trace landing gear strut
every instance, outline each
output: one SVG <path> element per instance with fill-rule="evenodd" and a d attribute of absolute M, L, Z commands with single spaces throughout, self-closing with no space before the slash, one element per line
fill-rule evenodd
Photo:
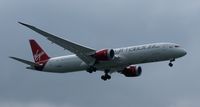
<path fill-rule="evenodd" d="M 111 76 L 108 74 L 109 70 L 105 70 L 105 75 L 103 75 L 102 74 L 101 79 L 105 81 L 111 79 Z"/>
<path fill-rule="evenodd" d="M 171 63 L 175 61 L 175 59 L 171 59 L 169 64 L 167 64 L 171 67 L 173 67 L 173 63 Z"/>

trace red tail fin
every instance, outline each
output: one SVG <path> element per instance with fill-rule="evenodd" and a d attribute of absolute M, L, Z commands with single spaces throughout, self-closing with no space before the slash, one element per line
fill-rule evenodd
<path fill-rule="evenodd" d="M 50 57 L 46 54 L 44 50 L 39 46 L 35 40 L 31 39 L 32 40 L 29 40 L 31 47 L 33 56 L 35 63 L 39 64 L 43 64 L 47 62 Z"/>

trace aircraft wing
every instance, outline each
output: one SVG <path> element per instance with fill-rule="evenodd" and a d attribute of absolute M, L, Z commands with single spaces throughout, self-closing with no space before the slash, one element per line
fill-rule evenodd
<path fill-rule="evenodd" d="M 93 65 L 95 63 L 95 59 L 90 56 L 93 52 L 94 54 L 96 50 L 86 47 L 80 45 L 64 39 L 51 34 L 35 27 L 21 22 L 17 22 L 20 23 L 22 25 L 23 25 L 38 33 L 42 35 L 52 42 L 64 48 L 65 49 L 66 49 L 75 54 L 87 64 L 89 65 Z"/>

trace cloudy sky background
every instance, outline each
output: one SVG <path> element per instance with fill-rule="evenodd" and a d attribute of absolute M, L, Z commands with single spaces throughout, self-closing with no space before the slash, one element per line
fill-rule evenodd
<path fill-rule="evenodd" d="M 61 0 L 57 1 L 49 0 L 0 0 L 0 34 L 1 32 L 0 47 L 1 50 L 0 55 L 1 62 L 0 79 L 0 106 L 9 107 L 55 107 L 59 106 L 64 107 L 100 107 L 104 106 L 117 107 L 182 107 L 200 107 L 200 77 L 199 58 L 200 52 L 199 48 L 200 40 L 200 0 L 108 0 Z M 41 36 L 26 28 L 18 24 L 17 21 L 21 21 L 30 24 L 34 25 L 49 32 L 78 43 L 97 49 L 106 48 L 106 47 L 113 48 L 157 42 L 172 42 L 177 43 L 184 47 L 188 52 L 187 56 L 176 60 L 173 68 L 168 68 L 168 62 L 153 63 L 147 64 L 142 64 L 143 70 L 141 77 L 135 78 L 126 78 L 122 75 L 118 74 L 113 74 L 111 80 L 104 82 L 99 77 L 104 73 L 100 72 L 90 74 L 85 72 L 62 74 L 54 74 L 37 72 L 25 69 L 26 65 L 19 63 L 8 58 L 8 56 L 15 56 L 33 61 L 28 41 L 30 39 L 36 39 L 39 43 L 50 56 L 55 56 L 71 54 L 67 51 L 50 42 Z"/>

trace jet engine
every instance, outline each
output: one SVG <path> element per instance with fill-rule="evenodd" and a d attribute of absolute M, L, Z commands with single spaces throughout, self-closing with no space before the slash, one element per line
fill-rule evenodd
<path fill-rule="evenodd" d="M 115 53 L 113 49 L 105 49 L 97 51 L 96 50 L 95 54 L 91 55 L 93 57 L 97 60 L 101 61 L 105 61 L 112 60 L 114 57 Z"/>
<path fill-rule="evenodd" d="M 125 75 L 127 77 L 135 77 L 140 76 L 142 72 L 142 68 L 139 66 L 138 66 L 131 65 L 123 69 L 121 73 Z"/>

